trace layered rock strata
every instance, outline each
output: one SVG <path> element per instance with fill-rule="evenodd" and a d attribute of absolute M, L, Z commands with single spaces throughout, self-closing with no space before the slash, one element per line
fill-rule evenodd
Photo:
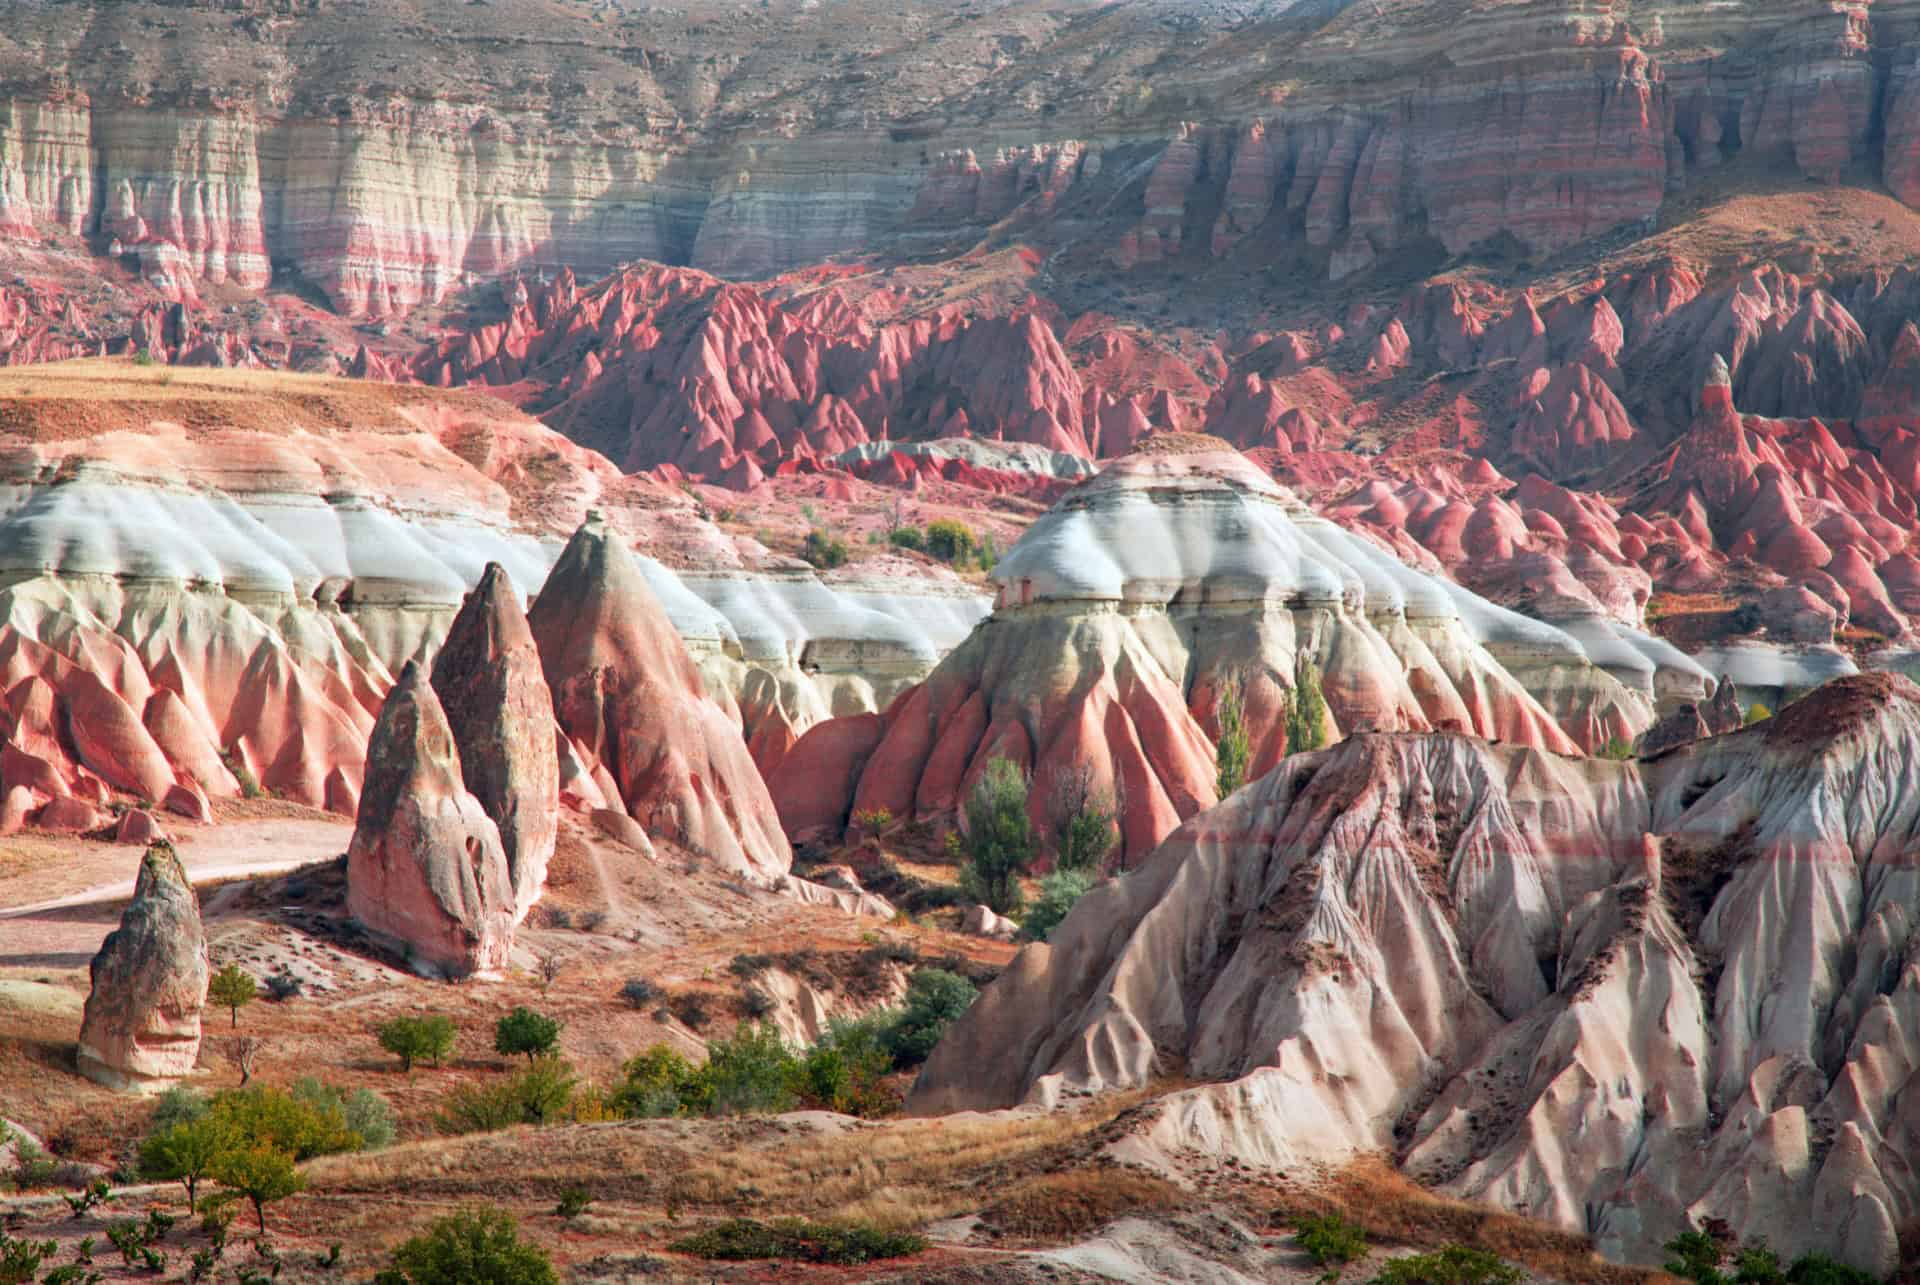
<path fill-rule="evenodd" d="M 1907 960 L 1919 897 L 1904 856 L 1919 838 L 1920 689 L 1900 677 L 1865 675 L 1835 681 L 1766 722 L 1637 764 L 1578 759 L 1453 735 L 1362 734 L 1324 752 L 1290 758 L 1251 788 L 1187 821 L 1139 870 L 1087 896 L 1046 944 L 1029 946 L 934 1052 L 909 1102 L 919 1112 L 984 1108 L 1141 1086 L 1174 1072 L 1208 1082 L 1163 1098 L 1116 1146 L 1126 1159 L 1178 1169 L 1198 1157 L 1289 1170 L 1382 1149 L 1421 1180 L 1594 1235 L 1603 1253 L 1654 1263 L 1674 1233 L 1716 1219 L 1790 1257 L 1815 1248 L 1879 1274 L 1898 1260 L 1897 1227 L 1920 1206 L 1910 1105 L 1920 976 Z"/>
<path fill-rule="evenodd" d="M 895 817 L 947 815 L 992 757 L 1032 771 L 1037 809 L 1057 772 L 1090 764 L 1099 788 L 1125 795 L 1125 851 L 1141 858 L 1180 822 L 1215 803 L 1216 702 L 1223 682 L 1242 683 L 1256 776 L 1288 753 L 1283 708 L 1304 659 L 1321 672 L 1334 730 L 1450 727 L 1566 753 L 1635 735 L 1654 720 L 1653 655 L 1668 651 L 1643 638 L 1642 687 L 1629 686 L 1572 635 L 1493 606 L 1443 579 L 1413 570 L 1369 542 L 1315 516 L 1238 454 L 1216 453 L 1130 455 L 1074 490 L 1029 530 L 992 573 L 1000 592 L 994 615 L 924 681 L 879 715 L 837 720 L 810 730 L 773 774 L 770 783 L 788 833 L 797 840 L 836 834 L 851 812 L 882 808 Z M 1607 634 L 1607 647 L 1633 649 L 1623 635 Z"/>

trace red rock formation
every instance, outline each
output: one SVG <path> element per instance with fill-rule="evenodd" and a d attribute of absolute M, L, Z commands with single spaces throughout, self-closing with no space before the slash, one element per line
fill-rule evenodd
<path fill-rule="evenodd" d="M 535 643 L 506 572 L 497 562 L 488 564 L 477 586 L 467 596 L 432 664 L 432 684 L 445 712 L 460 759 L 464 783 L 497 826 L 514 894 L 516 923 L 540 896 L 558 832 L 559 762 L 555 739 L 554 707 Z"/>
<path fill-rule="evenodd" d="M 453 978 L 504 967 L 512 938 L 517 902 L 498 828 L 464 784 L 460 755 L 440 700 L 418 664 L 409 662 L 383 705 L 367 751 L 366 782 L 347 856 L 348 912 L 370 932 L 401 947 L 414 967 Z"/>
<path fill-rule="evenodd" d="M 792 854 L 765 786 L 736 725 L 704 696 L 698 671 L 630 554 L 596 514 L 591 514 L 569 543 L 528 614 L 561 731 L 590 776 L 601 772 L 615 794 L 601 802 L 622 807 L 651 833 L 693 849 L 729 869 L 767 878 L 786 873 Z"/>

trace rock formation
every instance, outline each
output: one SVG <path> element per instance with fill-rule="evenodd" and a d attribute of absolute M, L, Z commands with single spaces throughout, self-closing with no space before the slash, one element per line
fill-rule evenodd
<path fill-rule="evenodd" d="M 194 1071 L 201 1041 L 201 1016 L 210 976 L 207 946 L 196 896 L 184 867 L 170 844 L 161 841 L 148 848 L 142 859 L 132 898 L 116 930 L 108 935 L 90 965 L 91 989 L 85 1006 L 78 1048 L 78 1067 L 86 1076 L 118 1090 L 157 1091 Z"/>
<path fill-rule="evenodd" d="M 397 945 L 418 970 L 453 977 L 500 970 L 506 962 L 518 909 L 514 886 L 498 827 L 465 786 L 460 755 L 440 700 L 418 664 L 409 662 L 384 702 L 368 747 L 366 781 L 347 855 L 348 912 L 377 938 Z"/>
<path fill-rule="evenodd" d="M 989 760 L 1001 756 L 1034 773 L 1036 809 L 1056 772 L 1090 763 L 1100 789 L 1123 791 L 1125 851 L 1142 857 L 1180 821 L 1215 803 L 1214 708 L 1221 682 L 1236 676 L 1243 684 L 1255 775 L 1271 769 L 1288 752 L 1281 709 L 1303 656 L 1319 666 L 1333 722 L 1341 729 L 1455 728 L 1566 753 L 1636 733 L 1653 721 L 1653 663 L 1621 635 L 1606 635 L 1607 647 L 1639 656 L 1641 687 L 1629 687 L 1566 633 L 1516 615 L 1418 570 L 1311 513 L 1237 454 L 1214 452 L 1129 455 L 1068 494 L 1011 549 L 992 573 L 1000 593 L 994 614 L 919 687 L 897 698 L 883 715 L 836 720 L 807 732 L 769 781 L 789 833 L 795 840 L 837 834 L 850 812 L 883 808 L 895 817 L 948 815 Z"/>
<path fill-rule="evenodd" d="M 1285 1170 L 1384 1149 L 1420 1180 L 1594 1234 L 1602 1252 L 1648 1263 L 1689 1220 L 1725 1219 L 1742 1239 L 1762 1236 L 1786 1258 L 1818 1248 L 1879 1274 L 1894 1266 L 1898 1227 L 1920 1204 L 1912 1170 L 1920 1139 L 1907 1099 L 1920 1020 L 1920 972 L 1907 961 L 1919 898 L 1905 854 L 1920 840 L 1920 689 L 1900 677 L 1866 675 L 1834 681 L 1766 722 L 1637 764 L 1575 759 L 1453 735 L 1357 734 L 1328 751 L 1290 758 L 1251 788 L 1187 821 L 1141 868 L 1086 897 L 1046 944 L 1028 946 L 934 1052 L 909 1103 L 918 1112 L 984 1108 L 1138 1086 L 1173 1070 L 1208 1083 L 1164 1098 L 1114 1146 L 1123 1158 L 1176 1169 L 1202 1156 Z"/>
<path fill-rule="evenodd" d="M 535 643 L 505 570 L 497 563 L 489 563 L 475 589 L 468 595 L 432 665 L 432 685 L 446 716 L 460 758 L 463 782 L 498 827 L 514 895 L 516 921 L 522 919 L 540 895 L 558 832 L 559 768 L 552 701 Z"/>
<path fill-rule="evenodd" d="M 591 807 L 619 806 L 654 835 L 667 837 L 732 870 L 767 879 L 786 873 L 792 854 L 767 791 L 737 726 L 703 694 L 700 675 L 630 553 L 596 513 L 572 537 L 527 615 L 573 769 L 561 786 Z"/>

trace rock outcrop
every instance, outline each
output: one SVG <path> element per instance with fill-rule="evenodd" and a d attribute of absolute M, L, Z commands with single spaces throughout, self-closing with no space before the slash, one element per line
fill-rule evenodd
<path fill-rule="evenodd" d="M 572 770 L 561 786 L 590 807 L 619 806 L 655 836 L 664 836 L 740 873 L 768 879 L 786 873 L 792 855 L 770 797 L 736 724 L 705 696 L 695 664 L 625 545 L 596 513 L 572 537 L 528 614 Z"/>
<path fill-rule="evenodd" d="M 1920 1140 L 1903 1093 L 1914 1081 L 1920 974 L 1909 958 L 1920 897 L 1906 855 L 1920 838 L 1920 686 L 1883 674 L 1837 679 L 1765 722 L 1636 764 L 1577 759 L 1453 735 L 1367 734 L 1286 761 L 1252 787 L 1187 821 L 1141 868 L 1088 895 L 1044 944 L 1029 945 L 933 1053 L 909 1101 L 915 1111 L 987 1108 L 1134 1087 L 1172 1071 L 1207 1082 L 1161 1099 L 1113 1147 L 1124 1159 L 1177 1169 L 1199 1157 L 1285 1171 L 1383 1149 L 1419 1180 L 1594 1235 L 1602 1252 L 1652 1263 L 1675 1232 L 1716 1218 L 1790 1257 L 1817 1248 L 1879 1274 L 1897 1261 L 1897 1228 L 1920 1204 L 1912 1169 Z"/>
<path fill-rule="evenodd" d="M 523 918 L 540 895 L 558 835 L 559 767 L 553 704 L 534 640 L 507 573 L 499 563 L 490 563 L 456 616 L 432 665 L 432 685 L 445 714 L 460 759 L 463 782 L 498 828 L 514 896 L 516 921 Z"/>
<path fill-rule="evenodd" d="M 1318 666 L 1336 730 L 1450 727 L 1566 753 L 1634 735 L 1654 719 L 1650 662 L 1638 690 L 1589 659 L 1586 646 L 1568 634 L 1493 606 L 1445 580 L 1414 570 L 1365 540 L 1311 513 L 1238 454 L 1215 452 L 1129 455 L 1065 496 L 998 564 L 996 612 L 919 687 L 897 698 L 883 715 L 835 720 L 805 734 L 769 781 L 789 834 L 797 840 L 837 834 L 851 812 L 882 808 L 895 817 L 949 815 L 990 759 L 1001 756 L 1032 772 L 1038 809 L 1056 772 L 1091 765 L 1098 787 L 1125 795 L 1125 851 L 1138 859 L 1184 819 L 1215 803 L 1215 702 L 1224 681 L 1243 683 L 1255 776 L 1272 768 L 1288 751 L 1282 711 L 1303 659 Z M 1631 651 L 1623 637 L 1608 634 L 1607 646 Z"/>
<path fill-rule="evenodd" d="M 384 702 L 368 747 L 366 782 L 347 856 L 348 913 L 378 939 L 397 946 L 421 972 L 451 977 L 498 971 L 506 962 L 518 909 L 513 880 L 497 825 L 465 785 L 461 757 L 439 698 L 418 663 L 409 662 Z"/>
<path fill-rule="evenodd" d="M 185 870 L 171 844 L 157 842 L 143 855 L 132 898 L 116 930 L 108 935 L 90 965 L 91 988 L 84 1010 L 77 1057 L 82 1074 L 118 1090 L 157 1091 L 192 1073 L 197 1061 L 201 1037 L 201 1018 L 210 976 L 207 945 L 195 893 Z"/>

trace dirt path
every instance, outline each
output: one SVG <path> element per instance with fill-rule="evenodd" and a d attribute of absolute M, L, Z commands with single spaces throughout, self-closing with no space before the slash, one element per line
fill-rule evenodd
<path fill-rule="evenodd" d="M 117 923 L 123 903 L 131 896 L 140 849 L 75 839 L 43 843 L 5 853 L 0 868 L 0 968 L 54 970 L 84 966 Z M 345 850 L 353 826 L 344 820 L 275 818 L 227 823 L 176 836 L 176 848 L 195 883 L 272 874 L 335 857 Z"/>

